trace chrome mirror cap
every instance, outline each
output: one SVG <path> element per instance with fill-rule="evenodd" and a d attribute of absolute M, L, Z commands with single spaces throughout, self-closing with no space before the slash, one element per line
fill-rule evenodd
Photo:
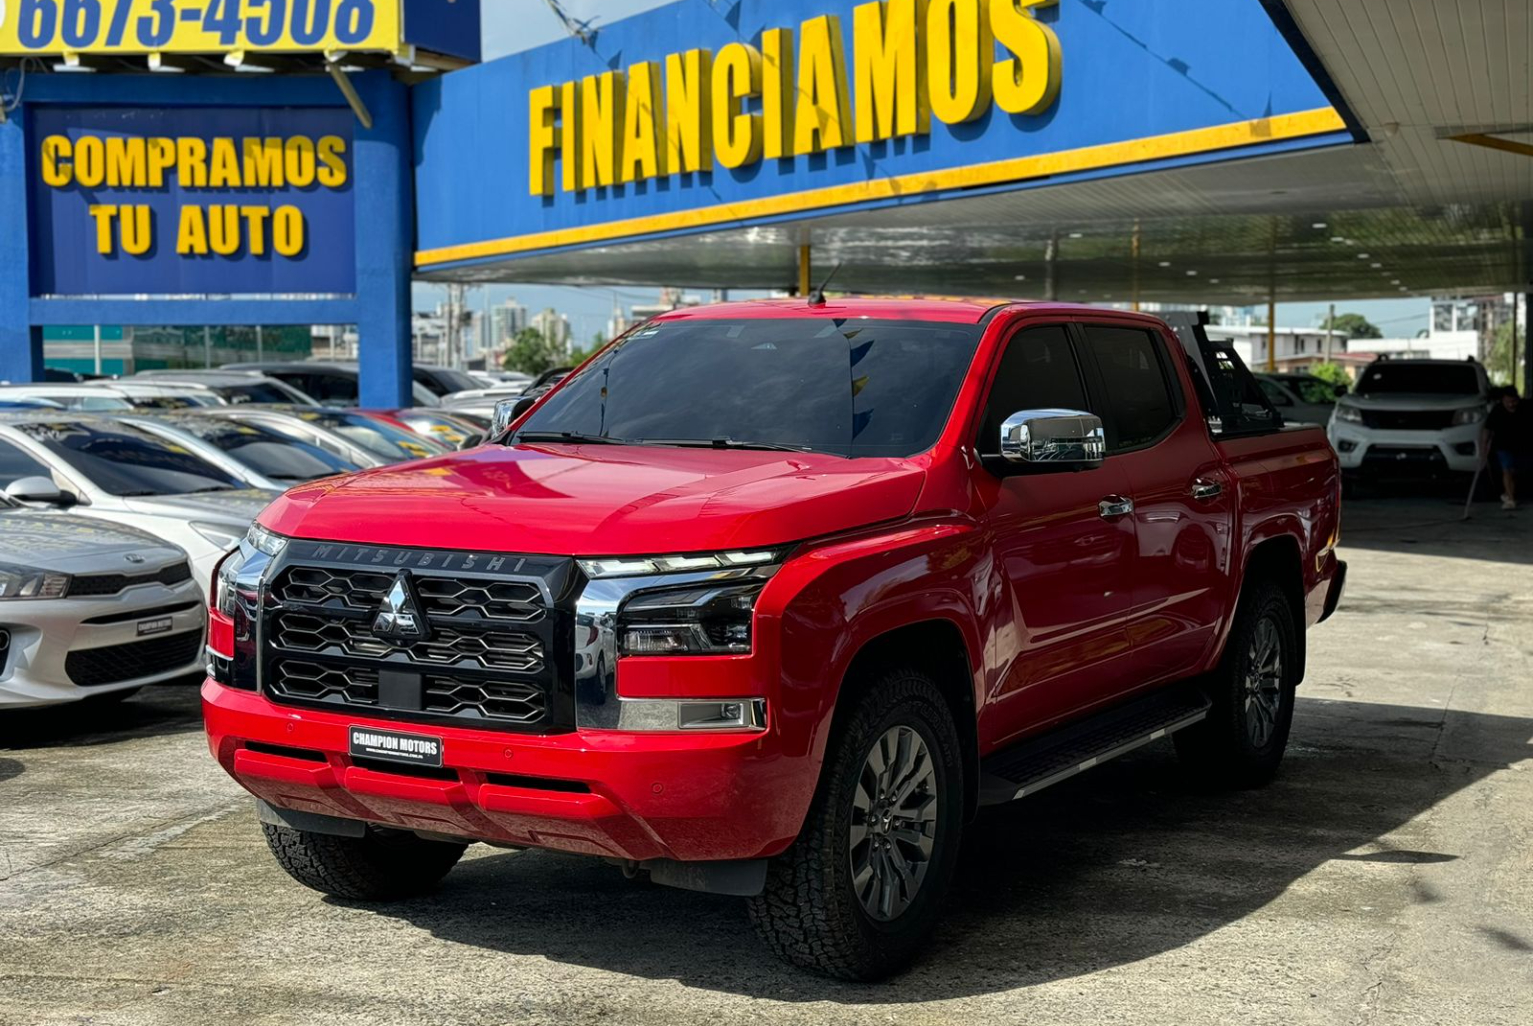
<path fill-rule="evenodd" d="M 517 398 L 497 400 L 493 412 L 492 423 L 489 435 L 490 440 L 496 439 L 503 435 L 516 417 Z"/>
<path fill-rule="evenodd" d="M 1059 409 L 1021 411 L 1007 418 L 1001 426 L 1000 449 L 1002 457 L 1010 463 L 1059 465 L 1066 464 L 1095 465 L 1105 458 L 1105 433 L 1101 419 L 1095 415 L 1084 411 Z"/>

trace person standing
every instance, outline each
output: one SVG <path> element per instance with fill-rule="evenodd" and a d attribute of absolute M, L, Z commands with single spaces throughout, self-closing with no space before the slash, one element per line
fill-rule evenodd
<path fill-rule="evenodd" d="M 1533 471 L 1533 409 L 1522 407 L 1518 390 L 1513 384 L 1502 389 L 1498 403 L 1493 407 L 1485 423 L 1481 439 L 1481 451 L 1486 459 L 1494 458 L 1502 474 L 1503 486 L 1502 507 L 1505 511 L 1517 509 L 1518 482 L 1519 476 Z"/>

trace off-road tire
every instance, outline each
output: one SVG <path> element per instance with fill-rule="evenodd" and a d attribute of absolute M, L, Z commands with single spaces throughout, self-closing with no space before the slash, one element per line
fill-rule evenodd
<path fill-rule="evenodd" d="M 946 703 L 929 675 L 911 668 L 886 668 L 872 675 L 856 693 L 853 706 L 842 711 L 829 744 L 819 786 L 800 836 L 789 850 L 770 863 L 764 893 L 749 900 L 749 914 L 762 940 L 785 962 L 828 976 L 857 981 L 875 981 L 903 969 L 919 952 L 938 918 L 953 875 L 964 812 L 963 763 L 959 738 Z M 895 726 L 907 726 L 921 735 L 936 771 L 937 810 L 931 852 L 924 878 L 907 908 L 891 921 L 877 921 L 865 908 L 852 886 L 853 870 L 849 845 L 854 791 L 874 743 Z"/>
<path fill-rule="evenodd" d="M 1180 758 L 1200 784 L 1211 787 L 1250 788 L 1266 785 L 1275 775 L 1283 758 L 1292 722 L 1298 660 L 1298 612 L 1280 587 L 1272 580 L 1251 581 L 1242 597 L 1220 664 L 1203 682 L 1212 706 L 1205 721 L 1175 733 L 1174 740 Z M 1270 735 L 1261 745 L 1253 742 L 1246 697 L 1253 642 L 1264 620 L 1271 624 L 1281 649 L 1281 669 L 1278 705 Z"/>
<path fill-rule="evenodd" d="M 364 836 L 357 838 L 315 833 L 262 823 L 262 828 L 269 848 L 279 864 L 294 880 L 325 894 L 353 900 L 384 901 L 415 896 L 431 890 L 460 859 L 467 845 L 425 840 L 409 833 L 380 833 L 370 828 Z"/>

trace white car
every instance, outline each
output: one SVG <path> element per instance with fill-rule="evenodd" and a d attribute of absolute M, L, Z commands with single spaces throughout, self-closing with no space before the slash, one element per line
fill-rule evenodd
<path fill-rule="evenodd" d="M 65 409 L 92 412 L 126 411 L 132 408 L 132 402 L 126 395 L 101 387 L 89 384 L 66 384 L 36 383 L 0 386 L 0 401 L 45 400 Z"/>
<path fill-rule="evenodd" d="M 124 698 L 146 685 L 194 673 L 204 664 L 205 604 L 184 552 L 139 531 L 60 511 L 30 511 L 0 493 L 0 710 L 48 705 L 92 698 Z"/>
<path fill-rule="evenodd" d="M 1473 473 L 1480 464 L 1479 437 L 1490 406 L 1490 385 L 1484 366 L 1471 360 L 1384 359 L 1372 363 L 1361 373 L 1352 394 L 1338 398 L 1329 425 L 1329 437 L 1344 471 L 1366 477 L 1401 476 L 1428 476 L 1448 472 Z"/>
<path fill-rule="evenodd" d="M 238 477 L 198 457 L 187 449 L 128 423 L 83 414 L 44 412 L 0 415 L 0 486 L 11 498 L 33 506 L 69 507 L 76 514 L 137 528 L 184 550 L 191 560 L 197 586 L 206 593 L 217 561 L 245 535 L 251 521 L 279 492 L 250 488 Z"/>
<path fill-rule="evenodd" d="M 134 425 L 184 447 L 211 463 L 240 478 L 251 488 L 281 491 L 308 481 L 357 471 L 363 467 L 322 448 L 259 424 L 189 413 L 166 413 L 149 415 L 124 415 L 113 419 Z"/>

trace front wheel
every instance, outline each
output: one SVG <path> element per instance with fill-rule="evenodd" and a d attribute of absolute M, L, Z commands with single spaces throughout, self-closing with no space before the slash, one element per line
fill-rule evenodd
<path fill-rule="evenodd" d="M 901 969 L 916 956 L 934 925 L 953 874 L 963 813 L 962 759 L 958 736 L 947 706 L 934 682 L 919 670 L 897 669 L 883 672 L 864 689 L 830 744 L 819 791 L 798 840 L 770 865 L 764 893 L 750 900 L 750 916 L 764 941 L 786 962 L 826 975 L 853 980 L 876 980 Z"/>
<path fill-rule="evenodd" d="M 391 900 L 418 895 L 434 887 L 460 859 L 467 845 L 425 840 L 411 833 L 378 831 L 370 827 L 362 837 L 335 836 L 262 823 L 262 829 L 271 852 L 283 869 L 298 882 L 328 895 L 355 900 Z"/>
<path fill-rule="evenodd" d="M 1212 706 L 1205 721 L 1173 735 L 1180 758 L 1206 783 L 1215 786 L 1256 787 L 1269 782 L 1276 773 L 1285 751 L 1293 715 L 1298 661 L 1298 642 L 1295 612 L 1281 588 L 1271 581 L 1256 581 L 1242 598 L 1221 662 L 1206 681 Z"/>

